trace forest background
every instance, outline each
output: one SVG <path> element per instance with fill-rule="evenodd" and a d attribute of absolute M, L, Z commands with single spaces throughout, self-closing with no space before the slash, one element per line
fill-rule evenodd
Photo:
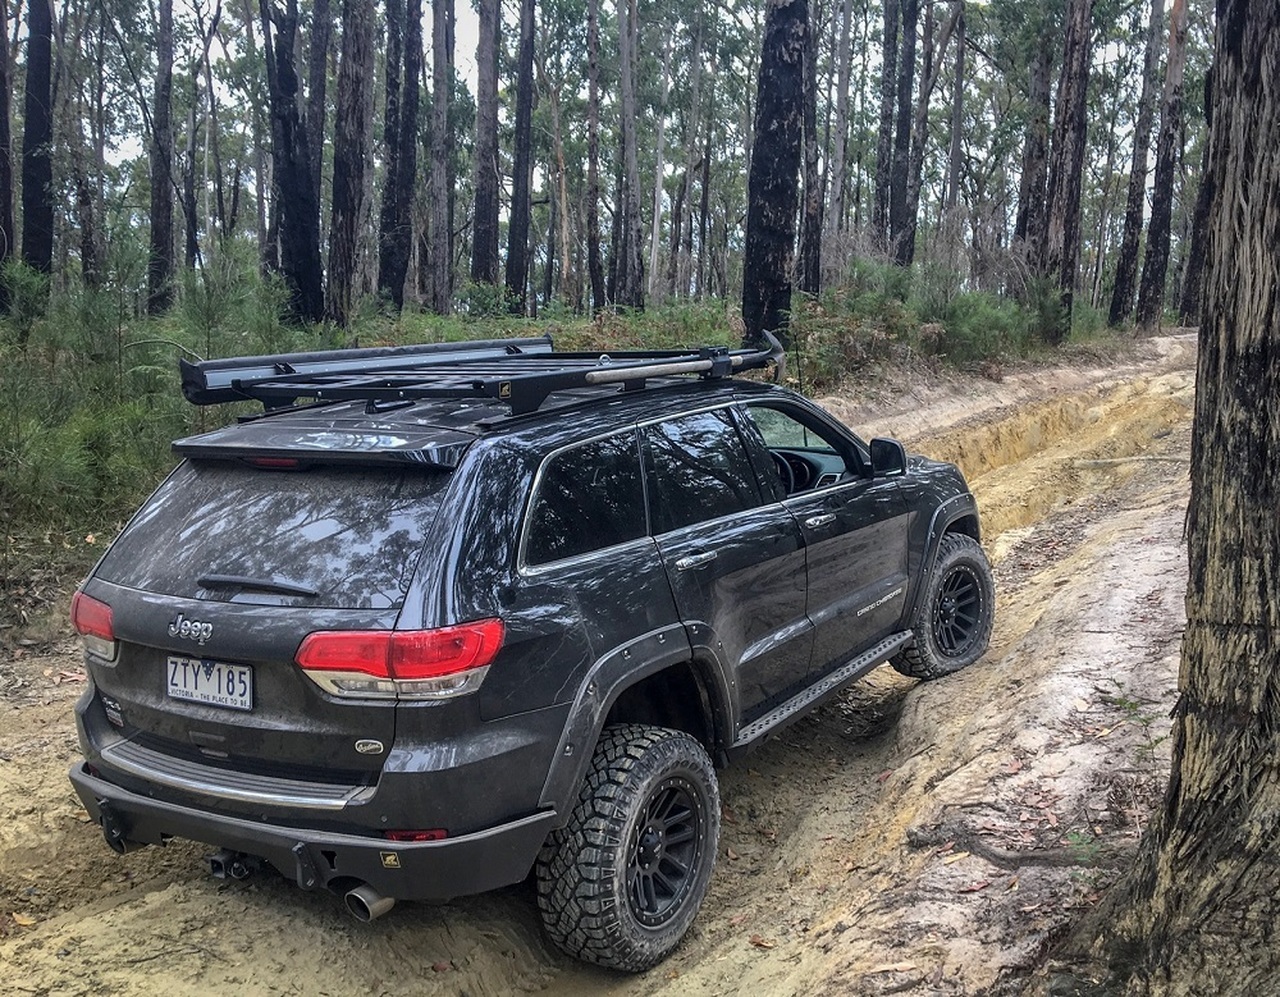
<path fill-rule="evenodd" d="M 169 441 L 235 415 L 188 407 L 177 390 L 177 358 L 551 332 L 561 347 L 724 343 L 739 340 L 751 155 L 776 124 L 757 112 L 779 98 L 802 116 L 799 204 L 778 200 L 796 234 L 789 335 L 801 388 L 823 388 L 891 357 L 918 356 L 961 365 L 1053 348 L 1069 339 L 1197 321 L 1206 205 L 1206 90 L 1213 24 L 1210 0 L 1070 0 L 691 0 L 474 0 L 475 53 L 459 51 L 455 0 L 137 0 L 0 0 L 0 572 L 0 590 L 20 613 L 33 559 L 83 562 L 171 466 Z M 784 7 L 792 23 L 792 92 L 762 62 L 766 17 Z"/>

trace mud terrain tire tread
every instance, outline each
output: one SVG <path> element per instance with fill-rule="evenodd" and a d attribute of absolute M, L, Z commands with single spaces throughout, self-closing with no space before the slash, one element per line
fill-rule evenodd
<path fill-rule="evenodd" d="M 714 865 L 718 843 L 720 813 L 719 790 L 712 763 L 701 743 L 682 731 L 640 724 L 608 726 L 601 735 L 568 824 L 552 832 L 536 860 L 537 901 L 544 928 L 556 946 L 569 955 L 613 969 L 639 973 L 659 963 L 681 942 L 702 904 Z M 671 777 L 680 778 L 698 797 L 702 812 L 701 831 L 689 889 L 667 920 L 655 928 L 642 924 L 628 901 L 628 846 L 653 790 Z"/>
<path fill-rule="evenodd" d="M 897 671 L 909 677 L 930 680 L 954 673 L 978 660 L 987 649 L 994 620 L 994 584 L 990 566 L 984 551 L 978 542 L 965 534 L 951 533 L 942 536 L 934 566 L 915 612 L 911 627 L 913 638 L 890 662 Z M 960 655 L 948 655 L 939 648 L 935 637 L 934 614 L 936 604 L 948 579 L 957 570 L 967 570 L 976 582 L 979 593 L 979 618 L 970 642 Z"/>

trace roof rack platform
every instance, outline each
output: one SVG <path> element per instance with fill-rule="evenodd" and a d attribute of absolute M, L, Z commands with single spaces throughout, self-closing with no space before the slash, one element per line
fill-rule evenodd
<path fill-rule="evenodd" d="M 513 416 L 536 411 L 553 391 L 617 383 L 625 389 L 642 388 L 648 378 L 687 374 L 710 380 L 774 365 L 779 378 L 785 354 L 775 338 L 766 332 L 769 349 L 760 350 L 705 347 L 700 349 L 608 352 L 554 352 L 550 336 L 383 348 L 338 350 L 223 359 L 197 362 L 180 361 L 183 395 L 197 406 L 255 399 L 270 410 L 292 406 L 302 397 L 320 401 L 361 400 L 384 402 L 450 397 L 492 398 L 508 405 Z"/>

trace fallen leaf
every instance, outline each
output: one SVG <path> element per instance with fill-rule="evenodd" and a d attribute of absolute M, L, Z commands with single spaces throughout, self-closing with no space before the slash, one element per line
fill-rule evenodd
<path fill-rule="evenodd" d="M 1007 774 L 1017 774 L 1023 767 L 1023 763 L 1021 759 L 1014 758 L 1008 765 L 1005 770 Z"/>
<path fill-rule="evenodd" d="M 1053 828 L 1057 827 L 1059 823 L 1057 816 L 1054 812 L 1046 809 L 1044 812 L 1049 825 Z"/>
<path fill-rule="evenodd" d="M 868 974 L 895 973 L 903 973 L 913 971 L 917 968 L 914 963 L 906 962 L 900 962 L 891 964 L 884 964 L 874 967 L 868 971 Z"/>
<path fill-rule="evenodd" d="M 749 942 L 752 946 L 763 949 L 772 949 L 775 945 L 775 941 L 764 938 L 758 934 L 752 934 L 749 939 Z"/>
<path fill-rule="evenodd" d="M 747 918 L 748 914 L 744 912 L 730 918 L 729 922 L 731 926 L 736 927 L 741 925 Z"/>
<path fill-rule="evenodd" d="M 955 841 L 952 840 L 939 847 L 934 854 L 941 855 L 950 852 L 954 849 Z"/>
<path fill-rule="evenodd" d="M 1018 877 L 1014 875 L 1006 887 L 1006 891 L 1013 891 L 1017 890 L 1018 886 Z"/>
<path fill-rule="evenodd" d="M 737 818 L 735 813 L 727 806 L 722 806 L 722 820 L 726 823 L 733 824 L 737 823 Z"/>
<path fill-rule="evenodd" d="M 982 880 L 957 890 L 958 893 L 968 893 L 977 892 L 985 889 L 990 886 L 990 882 L 986 880 Z"/>
<path fill-rule="evenodd" d="M 950 855 L 943 859 L 943 865 L 950 865 L 967 857 L 971 854 L 969 851 L 962 851 Z"/>
<path fill-rule="evenodd" d="M 1103 730 L 1095 735 L 1096 739 L 1105 738 L 1125 724 L 1127 722 L 1123 719 L 1111 727 Z"/>
<path fill-rule="evenodd" d="M 451 962 L 442 961 L 436 962 L 432 965 L 432 970 L 437 973 L 447 972 L 454 968 Z"/>
<path fill-rule="evenodd" d="M 727 858 L 731 861 L 736 861 L 741 857 L 730 847 L 726 846 L 726 852 Z"/>
<path fill-rule="evenodd" d="M 1039 909 L 1042 905 L 1042 902 L 1018 908 L 1021 913 L 1030 913 Z"/>
<path fill-rule="evenodd" d="M 894 770 L 892 769 L 886 769 L 876 777 L 876 781 L 880 783 L 884 782 L 893 774 Z"/>
<path fill-rule="evenodd" d="M 13 921 L 17 924 L 25 927 L 37 924 L 37 919 L 28 915 L 14 912 L 12 916 Z"/>
<path fill-rule="evenodd" d="M 96 543 L 96 537 L 93 533 L 89 533 L 91 534 L 86 535 L 84 539 L 86 543 L 92 545 Z"/>
<path fill-rule="evenodd" d="M 1073 704 L 1074 708 L 1079 712 L 1088 712 L 1091 708 L 1091 704 L 1087 701 L 1083 699 L 1076 699 Z"/>

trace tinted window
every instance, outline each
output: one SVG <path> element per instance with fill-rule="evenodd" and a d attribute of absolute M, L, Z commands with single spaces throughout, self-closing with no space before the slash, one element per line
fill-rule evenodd
<path fill-rule="evenodd" d="M 655 520 L 654 529 L 660 533 L 760 505 L 758 484 L 744 445 L 726 410 L 719 410 L 684 417 L 645 428 L 646 452 L 651 485 L 650 496 Z"/>
<path fill-rule="evenodd" d="M 527 564 L 536 565 L 610 547 L 646 535 L 647 529 L 635 432 L 586 443 L 558 453 L 544 464 L 531 507 L 525 554 Z"/>
<path fill-rule="evenodd" d="M 230 461 L 186 462 L 161 486 L 110 550 L 99 570 L 100 577 L 123 585 L 177 596 L 320 607 L 380 609 L 401 606 L 425 538 L 449 479 L 448 473 L 409 469 L 319 467 L 300 472 L 257 470 Z M 206 588 L 197 579 L 213 574 L 282 581 L 316 591 L 314 596 L 282 595 L 223 585 Z"/>
<path fill-rule="evenodd" d="M 746 409 L 761 432 L 766 444 L 770 448 L 808 449 L 836 453 L 836 449 L 822 436 L 789 414 L 781 410 L 753 404 Z"/>

